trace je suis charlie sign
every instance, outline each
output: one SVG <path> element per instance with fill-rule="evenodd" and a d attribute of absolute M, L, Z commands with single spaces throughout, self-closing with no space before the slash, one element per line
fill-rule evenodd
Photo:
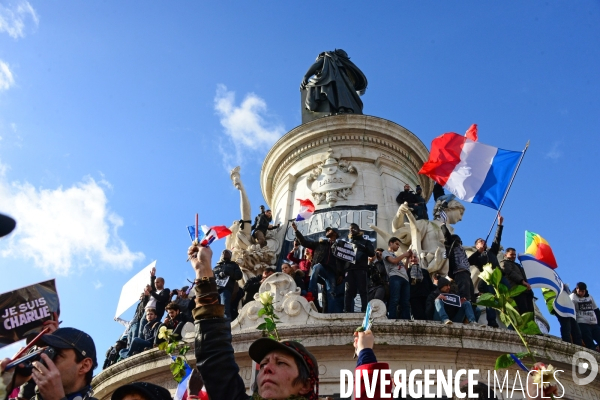
<path fill-rule="evenodd" d="M 59 300 L 55 284 L 55 280 L 49 280 L 5 293 L 0 294 L 0 347 L 10 344 L 25 338 L 30 335 L 34 335 L 40 332 L 43 328 L 44 322 L 52 319 L 54 313 L 59 313 Z"/>

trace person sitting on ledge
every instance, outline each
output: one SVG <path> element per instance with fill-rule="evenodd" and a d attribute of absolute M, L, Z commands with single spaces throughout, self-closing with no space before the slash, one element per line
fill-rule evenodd
<path fill-rule="evenodd" d="M 431 293 L 427 299 L 426 312 L 428 319 L 442 322 L 445 324 L 462 323 L 466 316 L 469 323 L 476 323 L 474 312 L 470 302 L 466 299 L 464 297 L 460 299 L 460 307 L 444 303 L 447 299 L 446 294 L 456 294 L 451 292 L 450 280 L 442 277 L 437 281 L 437 289 Z"/>
<path fill-rule="evenodd" d="M 124 359 L 130 356 L 134 355 L 151 348 L 154 346 L 158 331 L 158 329 L 161 324 L 156 314 L 156 310 L 149 307 L 146 311 L 147 324 L 144 327 L 142 334 L 136 338 L 129 344 L 129 348 L 120 350 L 121 359 Z"/>

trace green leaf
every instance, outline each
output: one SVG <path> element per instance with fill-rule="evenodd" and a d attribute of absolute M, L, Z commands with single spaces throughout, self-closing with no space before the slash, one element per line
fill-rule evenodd
<path fill-rule="evenodd" d="M 511 354 L 504 354 L 500 356 L 496 359 L 495 370 L 507 368 L 515 363 L 514 359 L 509 355 Z"/>
<path fill-rule="evenodd" d="M 480 305 L 486 307 L 488 307 L 497 309 L 499 308 L 499 304 L 494 300 L 483 300 L 483 302 L 480 298 L 475 305 Z"/>
<path fill-rule="evenodd" d="M 266 323 L 262 323 L 258 325 L 257 328 L 259 330 L 265 330 L 267 329 L 267 325 Z"/>
<path fill-rule="evenodd" d="M 179 351 L 180 356 L 181 355 L 185 355 L 190 349 L 190 346 L 186 346 L 188 345 L 181 347 Z"/>
<path fill-rule="evenodd" d="M 535 321 L 535 316 L 534 312 L 526 312 L 528 313 L 524 313 L 521 315 L 524 325 L 525 325 L 531 321 Z"/>
<path fill-rule="evenodd" d="M 494 268 L 491 278 L 492 282 L 492 286 L 497 287 L 498 287 L 502 278 L 502 273 L 500 269 L 501 268 Z"/>
<path fill-rule="evenodd" d="M 492 294 L 490 293 L 484 293 L 480 295 L 478 299 L 480 301 L 485 300 L 485 301 L 489 300 L 493 300 L 497 298 Z"/>
<path fill-rule="evenodd" d="M 513 298 L 526 291 L 527 289 L 528 288 L 523 285 L 518 285 L 510 289 L 509 296 Z"/>
<path fill-rule="evenodd" d="M 516 326 L 516 327 L 520 327 L 523 325 L 523 321 L 521 316 L 517 310 L 511 305 L 507 302 L 506 307 L 507 311 L 510 316 L 514 322 Z"/>
<path fill-rule="evenodd" d="M 273 321 L 271 318 L 269 318 L 265 317 L 264 319 L 267 324 L 271 323 L 272 325 Z"/>
<path fill-rule="evenodd" d="M 499 283 L 498 288 L 499 293 L 503 295 L 507 295 L 509 292 L 507 286 L 501 283 Z"/>
<path fill-rule="evenodd" d="M 159 351 L 160 350 L 165 351 L 166 347 L 167 349 L 168 343 L 169 342 L 162 342 L 158 344 Z"/>
<path fill-rule="evenodd" d="M 266 329 L 269 331 L 273 331 L 276 327 L 275 323 L 272 320 L 268 319 L 270 320 L 265 319 L 267 327 Z"/>
<path fill-rule="evenodd" d="M 511 325 L 512 324 L 508 316 L 504 313 L 500 313 L 500 318 L 503 323 L 507 326 Z"/>
<path fill-rule="evenodd" d="M 536 322 L 534 321 L 529 321 L 524 327 L 521 331 L 521 333 L 528 335 L 533 335 L 540 334 L 541 332 Z"/>
<path fill-rule="evenodd" d="M 259 317 L 263 316 L 266 312 L 267 311 L 263 308 L 261 308 L 258 312 L 258 317 Z"/>

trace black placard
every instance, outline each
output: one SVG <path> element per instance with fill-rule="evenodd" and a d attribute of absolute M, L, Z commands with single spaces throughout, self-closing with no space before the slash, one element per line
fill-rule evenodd
<path fill-rule="evenodd" d="M 59 313 L 59 300 L 54 279 L 47 281 L 35 284 L 8 292 L 0 295 L 0 348 L 25 338 L 30 335 L 39 333 L 43 328 L 43 323 L 52 319 L 54 312 Z"/>
<path fill-rule="evenodd" d="M 337 258 L 351 263 L 355 263 L 357 250 L 356 246 L 354 244 L 346 242 L 342 240 L 338 240 L 335 247 L 334 246 L 334 251 L 333 255 Z"/>
<path fill-rule="evenodd" d="M 442 300 L 445 304 L 457 307 L 461 307 L 461 305 L 460 296 L 455 294 L 441 294 L 447 298 L 443 300 Z"/>

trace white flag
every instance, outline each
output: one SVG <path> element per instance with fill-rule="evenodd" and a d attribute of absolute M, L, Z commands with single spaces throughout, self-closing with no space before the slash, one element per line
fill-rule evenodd
<path fill-rule="evenodd" d="M 156 260 L 155 260 L 139 272 L 133 277 L 123 286 L 117 307 L 115 317 L 119 317 L 128 309 L 139 301 L 140 295 L 143 292 L 146 285 L 150 284 L 150 271 L 156 264 Z"/>

